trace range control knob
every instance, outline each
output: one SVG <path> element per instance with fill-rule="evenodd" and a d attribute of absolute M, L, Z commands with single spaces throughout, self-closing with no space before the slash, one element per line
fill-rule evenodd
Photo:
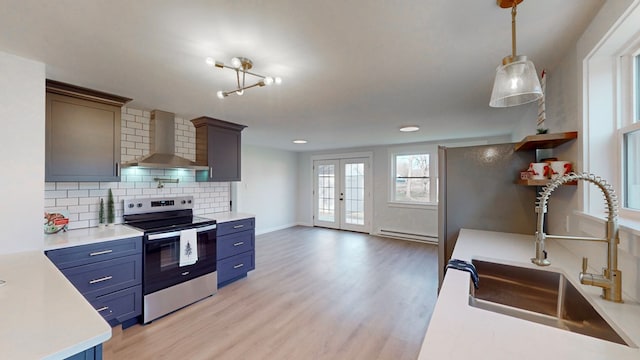
<path fill-rule="evenodd" d="M 143 206 L 142 203 L 137 203 L 137 207 L 140 208 Z"/>
<path fill-rule="evenodd" d="M 183 204 L 186 204 L 186 202 L 187 201 L 183 200 L 182 199 L 181 204 L 185 205 Z"/>
<path fill-rule="evenodd" d="M 188 200 L 188 203 L 191 204 L 193 202 L 190 200 Z"/>
<path fill-rule="evenodd" d="M 128 204 L 129 209 L 130 208 L 133 208 L 135 205 L 132 203 Z"/>

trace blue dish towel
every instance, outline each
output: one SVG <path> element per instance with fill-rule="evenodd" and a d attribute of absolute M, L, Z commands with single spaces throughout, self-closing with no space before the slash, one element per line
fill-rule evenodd
<path fill-rule="evenodd" d="M 475 288 L 478 289 L 479 287 L 479 277 L 477 271 L 475 267 L 472 263 L 462 260 L 456 259 L 450 259 L 445 269 L 450 269 L 450 268 L 458 270 L 465 271 L 470 273 Z"/>

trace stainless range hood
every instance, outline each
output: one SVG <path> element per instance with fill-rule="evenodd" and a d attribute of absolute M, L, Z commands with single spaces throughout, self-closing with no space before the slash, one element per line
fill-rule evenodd
<path fill-rule="evenodd" d="M 194 162 L 188 159 L 175 155 L 175 114 L 168 112 L 157 110 L 151 111 L 150 130 L 150 154 L 139 159 L 123 163 L 121 167 L 134 167 L 157 168 L 166 169 L 177 168 L 199 170 L 208 170 L 207 166 L 198 165 Z"/>

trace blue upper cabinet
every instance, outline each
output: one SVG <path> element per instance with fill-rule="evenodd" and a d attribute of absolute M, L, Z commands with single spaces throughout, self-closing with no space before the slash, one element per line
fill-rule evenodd
<path fill-rule="evenodd" d="M 191 120 L 196 129 L 196 163 L 199 165 L 208 166 L 208 170 L 196 172 L 196 181 L 203 181 L 219 182 L 234 181 L 241 181 L 241 132 L 246 126 L 207 117 L 202 117 Z"/>

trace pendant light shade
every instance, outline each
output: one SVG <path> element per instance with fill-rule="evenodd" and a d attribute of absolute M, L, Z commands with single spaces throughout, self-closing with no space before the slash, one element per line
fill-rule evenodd
<path fill-rule="evenodd" d="M 526 56 L 516 55 L 516 24 L 517 4 L 524 0 L 498 0 L 498 6 L 503 7 L 511 6 L 512 10 L 512 55 L 505 57 L 502 61 L 502 65 L 497 68 L 493 88 L 489 105 L 492 107 L 507 107 L 520 105 L 539 100 L 544 96 L 541 87 L 534 64 L 528 60 Z"/>
<path fill-rule="evenodd" d="M 517 56 L 514 60 L 498 67 L 496 71 L 496 75 L 489 105 L 492 107 L 507 107 L 520 105 L 539 100 L 543 95 L 541 87 L 534 64 L 524 56 Z"/>

